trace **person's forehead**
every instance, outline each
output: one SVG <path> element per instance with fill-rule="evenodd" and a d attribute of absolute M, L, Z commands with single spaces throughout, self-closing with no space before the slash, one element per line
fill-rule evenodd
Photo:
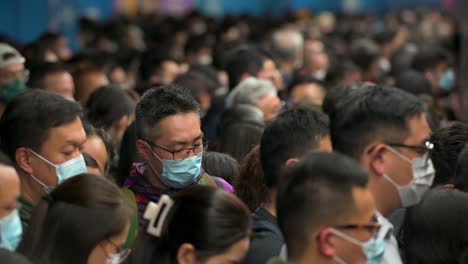
<path fill-rule="evenodd" d="M 60 126 L 53 127 L 49 129 L 49 135 L 44 142 L 44 145 L 58 145 L 60 146 L 68 144 L 81 144 L 86 141 L 86 134 L 82 125 L 81 121 L 78 116 L 74 121 Z"/>
<path fill-rule="evenodd" d="M 17 195 L 16 191 L 17 192 L 19 192 L 19 188 L 20 182 L 19 177 L 14 167 L 4 165 L 0 165 L 0 192 L 1 196 L 10 195 Z"/>
<path fill-rule="evenodd" d="M 192 140 L 197 137 L 201 134 L 200 121 L 199 115 L 195 113 L 182 113 L 173 115 L 163 118 L 159 123 L 159 138 L 163 140 L 170 140 L 168 141 L 177 140 L 181 140 L 179 141 L 188 140 Z"/>

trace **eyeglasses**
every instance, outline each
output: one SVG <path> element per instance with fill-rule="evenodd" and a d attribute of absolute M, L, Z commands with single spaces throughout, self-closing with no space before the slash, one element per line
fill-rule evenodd
<path fill-rule="evenodd" d="M 400 148 L 405 148 L 410 149 L 414 151 L 422 156 L 426 154 L 427 154 L 426 161 L 427 161 L 430 159 L 432 152 L 434 148 L 434 144 L 429 141 L 425 141 L 424 146 L 417 146 L 407 145 L 399 143 L 394 143 L 388 142 L 384 143 L 390 146 Z"/>
<path fill-rule="evenodd" d="M 380 223 L 376 222 L 371 222 L 373 223 L 363 224 L 352 224 L 335 226 L 334 228 L 337 229 L 362 229 L 367 230 L 371 232 L 373 238 L 377 238 L 378 235 L 381 227 L 382 226 Z"/>
<path fill-rule="evenodd" d="M 5 83 L 9 83 L 13 82 L 17 80 L 21 80 L 26 82 L 29 78 L 29 70 L 25 69 L 24 70 L 16 72 L 9 72 L 3 71 L 5 72 L 0 72 L 0 79 L 2 79 Z"/>
<path fill-rule="evenodd" d="M 130 254 L 131 253 L 131 249 L 125 248 L 120 247 L 122 246 L 117 246 L 114 242 L 109 239 L 107 239 L 107 243 L 108 242 L 115 248 L 116 252 L 115 254 L 109 254 L 104 246 L 103 247 L 101 243 L 101 246 L 106 254 L 106 255 L 109 259 L 111 256 L 112 255 L 118 255 L 119 262 L 117 263 L 122 263 Z"/>
<path fill-rule="evenodd" d="M 208 146 L 208 142 L 206 139 L 202 139 L 202 143 L 200 144 L 196 144 L 191 148 L 186 148 L 179 150 L 174 150 L 176 151 L 166 149 L 166 148 L 159 146 L 155 144 L 150 141 L 146 140 L 147 143 L 153 147 L 155 147 L 163 150 L 167 152 L 172 154 L 173 158 L 173 160 L 181 160 L 185 159 L 189 157 L 191 152 L 193 152 L 195 156 L 206 150 Z"/>

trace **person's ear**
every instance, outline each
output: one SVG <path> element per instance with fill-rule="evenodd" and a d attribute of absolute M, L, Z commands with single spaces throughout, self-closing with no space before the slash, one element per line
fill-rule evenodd
<path fill-rule="evenodd" d="M 193 245 L 188 243 L 183 243 L 179 248 L 177 254 L 177 262 L 180 264 L 193 264 L 197 263 L 197 261 L 195 249 Z"/>
<path fill-rule="evenodd" d="M 17 149 L 15 153 L 15 160 L 18 167 L 23 171 L 28 174 L 32 174 L 33 172 L 33 168 L 31 165 L 31 155 L 32 155 L 28 149 L 23 147 L 21 147 Z"/>
<path fill-rule="evenodd" d="M 318 248 L 321 255 L 328 258 L 332 258 L 336 256 L 336 252 L 335 247 L 332 242 L 332 235 L 329 228 L 326 228 L 319 233 L 318 238 Z"/>
<path fill-rule="evenodd" d="M 148 143 L 141 139 L 138 139 L 136 142 L 136 147 L 137 151 L 144 160 L 148 161 L 150 156 L 149 153 L 150 150 L 149 149 Z"/>
<path fill-rule="evenodd" d="M 299 159 L 297 158 L 288 158 L 290 159 L 286 160 L 285 165 L 286 168 L 295 164 L 299 162 Z"/>
<path fill-rule="evenodd" d="M 385 153 L 387 149 L 385 144 L 378 144 L 373 148 L 369 154 L 370 155 L 369 160 L 369 169 L 372 174 L 380 176 L 384 174 L 385 172 L 385 164 L 384 153 Z"/>

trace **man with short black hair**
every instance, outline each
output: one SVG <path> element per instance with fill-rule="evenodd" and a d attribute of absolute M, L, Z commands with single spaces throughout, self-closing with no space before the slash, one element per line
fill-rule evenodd
<path fill-rule="evenodd" d="M 284 239 L 278 227 L 276 219 L 276 191 L 280 177 L 281 172 L 288 166 L 295 163 L 303 156 L 312 151 L 321 152 L 331 152 L 331 144 L 329 136 L 328 118 L 325 114 L 306 109 L 299 108 L 286 111 L 273 120 L 265 129 L 260 145 L 261 165 L 263 170 L 264 180 L 269 192 L 268 199 L 264 201 L 263 206 L 257 209 L 253 215 L 253 229 L 254 233 L 250 248 L 244 263 L 265 263 L 272 257 L 279 256 L 284 246 Z"/>
<path fill-rule="evenodd" d="M 283 84 L 281 80 L 281 76 L 273 60 L 269 58 L 253 47 L 249 46 L 241 46 L 231 51 L 227 59 L 226 70 L 228 74 L 230 91 L 232 90 L 242 81 L 249 77 L 255 77 L 260 79 L 269 80 L 274 84 L 277 90 L 283 89 Z"/>
<path fill-rule="evenodd" d="M 139 219 L 140 226 L 144 225 L 143 213 L 148 202 L 157 202 L 162 194 L 172 194 L 183 189 L 196 184 L 218 186 L 232 192 L 232 188 L 227 182 L 220 178 L 210 176 L 202 171 L 201 165 L 203 152 L 207 146 L 201 130 L 199 110 L 199 105 L 189 91 L 181 86 L 169 85 L 156 89 L 151 89 L 144 94 L 137 106 L 136 113 L 136 124 L 137 136 L 136 147 L 144 162 L 135 164 L 124 185 L 124 191 L 127 197 L 131 198 L 138 205 Z"/>
<path fill-rule="evenodd" d="M 457 165 L 457 160 L 462 150 L 468 142 L 468 124 L 462 123 L 456 123 L 451 126 L 439 129 L 432 134 L 430 140 L 434 144 L 434 148 L 430 155 L 433 162 L 436 172 L 433 184 L 433 186 L 444 185 L 452 186 L 456 175 Z"/>
<path fill-rule="evenodd" d="M 347 96 L 338 100 L 332 110 L 330 116 L 330 131 L 334 149 L 357 160 L 369 174 L 369 187 L 374 197 L 378 210 L 382 215 L 380 220 L 384 226 L 380 235 L 386 238 L 386 252 L 384 258 L 384 263 L 401 263 L 396 241 L 391 231 L 393 227 L 385 217 L 389 217 L 396 210 L 402 207 L 407 207 L 417 204 L 433 182 L 435 172 L 430 157 L 430 153 L 433 147 L 429 140 L 431 130 L 426 119 L 425 110 L 421 101 L 413 95 L 392 87 L 368 86 L 364 85 L 358 89 L 348 90 Z"/>
<path fill-rule="evenodd" d="M 375 204 L 371 193 L 368 188 L 368 178 L 366 173 L 351 159 L 337 153 L 311 153 L 287 170 L 283 180 L 278 189 L 277 204 L 278 222 L 286 240 L 288 255 L 288 261 L 299 264 L 318 263 L 379 263 L 384 253 L 384 240 L 375 237 L 381 227 L 377 220 Z"/>
<path fill-rule="evenodd" d="M 67 66 L 63 64 L 59 63 L 45 63 L 36 65 L 31 68 L 32 71 L 31 78 L 29 81 L 29 86 L 32 88 L 38 88 L 60 95 L 65 98 L 69 100 L 74 100 L 74 94 L 75 90 L 74 85 L 73 78 Z"/>
<path fill-rule="evenodd" d="M 9 103 L 0 122 L 0 137 L 2 150 L 15 162 L 21 181 L 20 214 L 23 226 L 27 226 L 34 208 L 45 194 L 49 193 L 56 186 L 65 180 L 78 174 L 86 172 L 86 166 L 80 149 L 86 140 L 86 136 L 81 119 L 82 112 L 81 108 L 77 103 L 67 100 L 60 96 L 41 90 L 31 90 L 17 97 Z"/>

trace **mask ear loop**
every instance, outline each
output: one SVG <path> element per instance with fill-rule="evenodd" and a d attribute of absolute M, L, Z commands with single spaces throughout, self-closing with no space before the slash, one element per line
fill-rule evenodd
<path fill-rule="evenodd" d="M 159 199 L 159 203 L 149 202 L 144 214 L 143 218 L 150 221 L 147 228 L 147 233 L 152 235 L 156 237 L 161 237 L 161 236 L 166 219 L 170 211 L 174 204 L 174 202 L 168 195 L 164 195 Z"/>

